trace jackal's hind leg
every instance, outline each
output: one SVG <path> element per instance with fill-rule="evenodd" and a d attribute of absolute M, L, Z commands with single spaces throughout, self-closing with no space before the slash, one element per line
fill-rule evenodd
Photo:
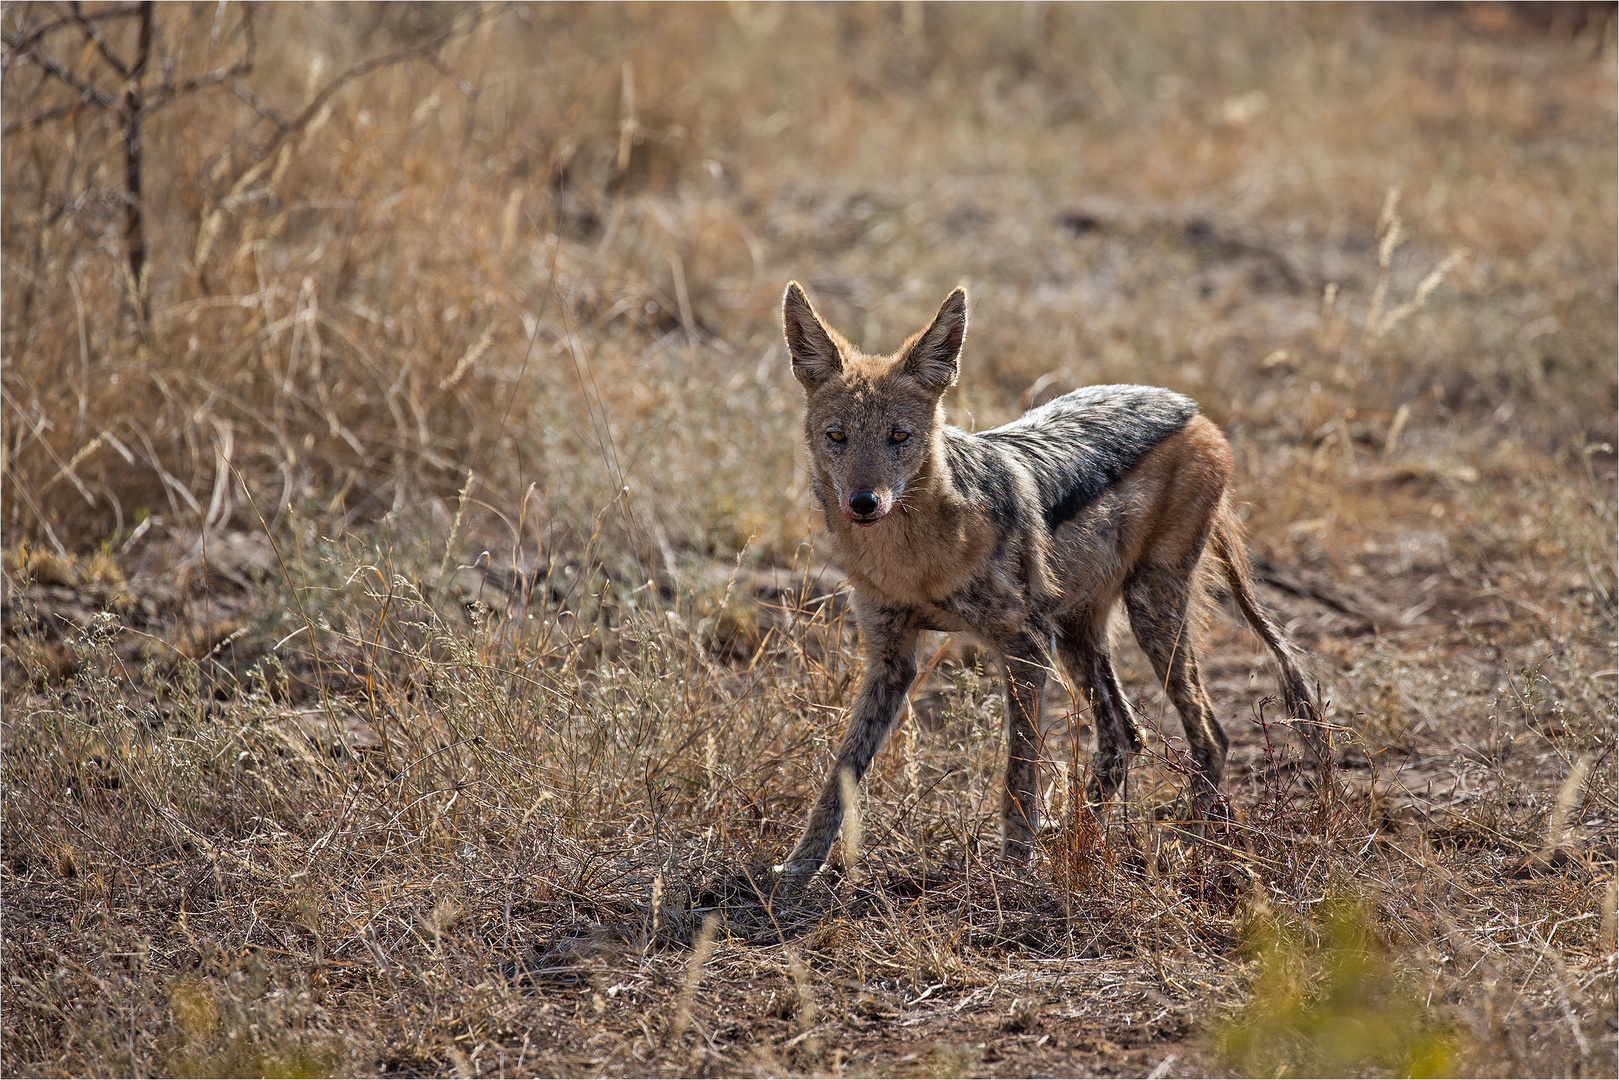
<path fill-rule="evenodd" d="M 1002 804 L 1003 831 L 1002 856 L 1021 862 L 1029 857 L 1033 838 L 1039 828 L 1038 778 L 1039 728 L 1040 706 L 1050 662 L 1043 640 L 1049 640 L 1049 635 L 1027 630 L 1002 645 L 1006 690 L 1008 757 Z"/>
<path fill-rule="evenodd" d="M 917 672 L 915 631 L 897 631 L 877 654 L 869 658 L 867 671 L 832 769 L 811 810 L 798 843 L 781 870 L 783 874 L 806 877 L 815 873 L 826 859 L 840 831 L 846 811 L 845 796 L 864 775 L 900 713 Z"/>
<path fill-rule="evenodd" d="M 1058 640 L 1061 656 L 1070 677 L 1091 711 L 1097 746 L 1092 762 L 1092 775 L 1086 790 L 1086 802 L 1095 809 L 1115 797 L 1127 778 L 1128 754 L 1142 750 L 1144 742 L 1140 729 L 1119 685 L 1111 663 L 1106 631 L 1107 613 L 1081 612 L 1065 622 Z"/>
<path fill-rule="evenodd" d="M 1218 786 L 1224 772 L 1228 741 L 1202 682 L 1196 654 L 1193 627 L 1187 615 L 1196 578 L 1191 573 L 1164 567 L 1143 567 L 1125 584 L 1124 597 L 1134 634 L 1152 664 L 1162 688 L 1179 713 L 1197 772 L 1194 781 L 1194 797 L 1200 809 L 1209 810 L 1219 804 Z"/>

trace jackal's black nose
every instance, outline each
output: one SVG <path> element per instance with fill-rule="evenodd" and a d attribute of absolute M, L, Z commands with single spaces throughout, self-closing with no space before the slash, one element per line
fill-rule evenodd
<path fill-rule="evenodd" d="M 879 500 L 873 492 L 866 491 L 854 492 L 850 497 L 849 505 L 852 512 L 860 516 L 866 516 L 876 512 L 879 506 Z"/>

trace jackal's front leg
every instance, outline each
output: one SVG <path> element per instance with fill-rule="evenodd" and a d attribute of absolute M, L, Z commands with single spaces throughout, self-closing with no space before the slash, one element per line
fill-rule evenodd
<path fill-rule="evenodd" d="M 817 871 L 826 859 L 841 828 L 846 810 L 845 796 L 864 775 L 903 706 L 917 672 L 916 649 L 918 635 L 913 629 L 898 630 L 882 635 L 872 633 L 863 625 L 871 653 L 863 682 L 832 769 L 810 813 L 800 840 L 781 869 L 784 874 L 806 876 Z"/>
<path fill-rule="evenodd" d="M 1002 805 L 1003 827 L 1002 856 L 1020 861 L 1027 859 L 1040 823 L 1037 786 L 1040 704 L 1050 665 L 1049 654 L 1044 642 L 1051 639 L 1048 633 L 1029 632 L 1019 635 L 1003 647 L 1007 700 L 1007 766 Z"/>

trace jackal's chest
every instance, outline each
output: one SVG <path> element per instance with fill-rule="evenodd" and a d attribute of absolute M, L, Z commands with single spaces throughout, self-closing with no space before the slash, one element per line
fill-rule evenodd
<path fill-rule="evenodd" d="M 885 604 L 922 609 L 942 606 L 951 597 L 970 589 L 988 562 L 995 545 L 993 535 L 986 535 L 971 522 L 941 522 L 892 516 L 871 529 L 847 526 L 833 532 L 841 564 L 857 588 Z"/>
<path fill-rule="evenodd" d="M 1030 603 L 1025 584 L 1011 561 L 999 549 L 993 534 L 977 535 L 970 529 L 950 534 L 929 531 L 920 542 L 896 529 L 890 537 L 855 535 L 847 546 L 839 545 L 844 558 L 843 565 L 857 591 L 881 604 L 910 610 L 920 626 L 944 632 L 969 631 L 993 635 L 1019 627 L 1029 617 Z"/>

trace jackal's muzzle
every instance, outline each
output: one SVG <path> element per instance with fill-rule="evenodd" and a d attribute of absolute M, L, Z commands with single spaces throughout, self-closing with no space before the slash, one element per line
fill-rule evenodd
<path fill-rule="evenodd" d="M 873 491 L 855 491 L 843 500 L 842 509 L 848 519 L 858 525 L 867 526 L 873 525 L 887 515 L 893 504 L 893 494 L 885 492 L 881 495 Z"/>

